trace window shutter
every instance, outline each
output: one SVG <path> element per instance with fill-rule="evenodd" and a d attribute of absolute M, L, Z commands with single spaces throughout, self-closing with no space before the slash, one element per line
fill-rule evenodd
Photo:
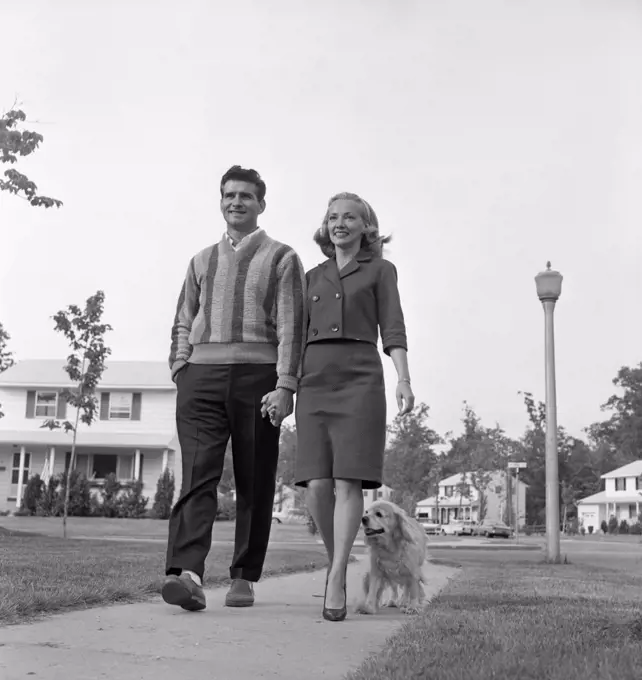
<path fill-rule="evenodd" d="M 58 393 L 57 407 L 56 418 L 59 419 L 65 419 L 67 410 L 67 401 L 62 393 Z"/>
<path fill-rule="evenodd" d="M 133 393 L 132 398 L 132 405 L 131 420 L 141 420 L 142 393 Z"/>
<path fill-rule="evenodd" d="M 101 392 L 100 411 L 100 420 L 109 420 L 109 408 L 110 392 Z"/>
<path fill-rule="evenodd" d="M 35 418 L 35 413 L 36 391 L 27 391 L 26 410 L 26 415 L 25 413 L 26 418 Z"/>
<path fill-rule="evenodd" d="M 65 473 L 67 473 L 69 469 L 71 458 L 71 453 L 69 450 L 65 455 Z"/>
<path fill-rule="evenodd" d="M 140 460 L 139 477 L 137 481 L 141 481 L 143 478 L 144 455 L 142 452 L 140 455 Z"/>

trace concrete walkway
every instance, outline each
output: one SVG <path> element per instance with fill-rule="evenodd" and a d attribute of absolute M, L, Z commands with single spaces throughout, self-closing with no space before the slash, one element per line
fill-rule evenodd
<path fill-rule="evenodd" d="M 225 588 L 207 590 L 208 608 L 202 613 L 187 613 L 164 604 L 159 598 L 150 602 L 91 609 L 54 616 L 39 622 L 0 629 L 0 679 L 5 680 L 96 680 L 103 678 L 127 680 L 247 680 L 270 678 L 285 680 L 339 680 L 382 646 L 390 635 L 410 618 L 391 608 L 373 617 L 356 615 L 349 609 L 348 619 L 341 623 L 327 623 L 320 617 L 326 570 L 268 579 L 256 585 L 256 606 L 245 609 L 232 609 L 223 607 Z M 459 570 L 430 564 L 431 585 L 426 588 L 427 597 L 433 598 Z M 350 566 L 348 574 L 348 601 L 352 605 L 358 593 L 365 562 L 363 558 Z"/>

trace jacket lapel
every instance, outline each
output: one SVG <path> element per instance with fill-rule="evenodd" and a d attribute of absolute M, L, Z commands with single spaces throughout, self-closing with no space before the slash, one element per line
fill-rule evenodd
<path fill-rule="evenodd" d="M 341 291 L 342 287 L 341 280 L 352 274 L 360 269 L 360 263 L 367 262 L 372 259 L 372 255 L 366 251 L 361 250 L 343 269 L 339 271 L 335 259 L 332 258 L 323 263 L 323 270 L 325 278 L 330 281 L 337 290 Z"/>

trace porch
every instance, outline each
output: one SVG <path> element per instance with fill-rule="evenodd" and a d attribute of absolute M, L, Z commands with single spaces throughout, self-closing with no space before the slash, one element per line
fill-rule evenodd
<path fill-rule="evenodd" d="M 163 437 L 166 446 L 154 446 L 154 442 L 146 441 L 138 434 L 137 439 L 143 440 L 139 446 L 106 442 L 93 444 L 79 443 L 76 447 L 74 468 L 83 473 L 97 492 L 109 474 L 114 474 L 121 483 L 143 482 L 143 495 L 152 499 L 155 493 L 158 478 L 165 469 L 174 469 L 175 452 L 170 446 L 170 437 Z M 45 482 L 53 476 L 62 475 L 68 470 L 71 457 L 71 446 L 68 441 L 63 445 L 52 445 L 44 443 L 8 443 L 0 441 L 0 510 L 12 510 L 20 508 L 26 484 L 31 476 L 39 474 Z M 0 438 L 5 440 L 4 433 L 0 433 Z"/>
<path fill-rule="evenodd" d="M 623 496 L 617 499 L 607 498 L 605 492 L 601 492 L 578 502 L 578 518 L 580 525 L 593 526 L 596 532 L 604 521 L 608 523 L 612 517 L 616 519 L 619 525 L 624 519 L 630 526 L 642 521 L 642 494 Z"/>
<path fill-rule="evenodd" d="M 470 499 L 462 499 L 461 504 L 459 499 L 452 499 L 445 497 L 438 501 L 434 498 L 424 500 L 417 504 L 416 513 L 421 515 L 422 519 L 429 519 L 440 524 L 447 524 L 452 521 L 463 520 L 476 520 L 477 512 L 477 505 L 471 503 Z"/>

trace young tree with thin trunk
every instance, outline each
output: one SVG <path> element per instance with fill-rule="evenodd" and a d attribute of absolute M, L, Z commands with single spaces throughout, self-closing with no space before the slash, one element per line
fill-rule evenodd
<path fill-rule="evenodd" d="M 77 437 L 79 421 L 91 426 L 98 410 L 96 390 L 105 369 L 105 361 L 111 351 L 105 344 L 104 335 L 113 327 L 102 322 L 105 296 L 103 291 L 99 291 L 87 299 L 84 309 L 72 304 L 53 316 L 56 331 L 62 333 L 69 343 L 71 350 L 65 369 L 75 386 L 62 392 L 60 396 L 76 409 L 74 423 L 52 419 L 46 420 L 42 426 L 51 429 L 61 429 L 72 434 L 72 446 L 69 464 L 66 474 L 66 483 L 63 514 L 63 537 L 67 538 L 67 524 L 72 472 L 74 468 Z"/>
<path fill-rule="evenodd" d="M 26 121 L 26 114 L 14 104 L 11 109 L 0 116 L 0 163 L 14 165 L 18 162 L 19 158 L 28 156 L 35 152 L 43 141 L 43 136 L 36 132 L 22 128 L 22 124 Z M 62 201 L 47 196 L 39 195 L 37 185 L 14 167 L 10 167 L 3 173 L 5 179 L 0 178 L 0 190 L 17 196 L 29 202 L 32 206 L 49 208 L 50 207 L 62 207 Z"/>

